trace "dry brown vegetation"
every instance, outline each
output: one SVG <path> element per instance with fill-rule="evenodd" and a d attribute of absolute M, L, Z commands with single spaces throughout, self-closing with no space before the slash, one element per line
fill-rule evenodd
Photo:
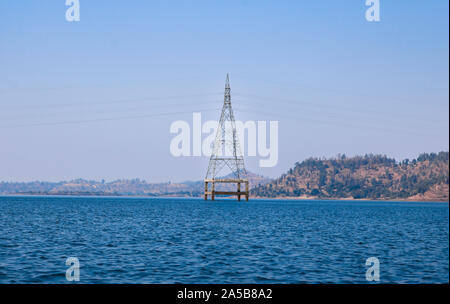
<path fill-rule="evenodd" d="M 262 197 L 301 197 L 373 199 L 405 199 L 416 200 L 449 201 L 449 152 L 439 152 L 441 153 L 422 154 L 417 159 L 398 162 L 391 158 L 380 155 L 367 155 L 348 158 L 343 155 L 336 158 L 328 159 L 311 158 L 299 163 L 279 178 L 268 184 L 256 188 L 251 191 L 253 196 Z"/>

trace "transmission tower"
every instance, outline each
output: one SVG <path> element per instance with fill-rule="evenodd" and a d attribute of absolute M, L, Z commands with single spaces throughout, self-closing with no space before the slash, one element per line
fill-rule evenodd
<path fill-rule="evenodd" d="M 247 202 L 249 194 L 247 174 L 237 135 L 235 120 L 231 105 L 231 92 L 228 73 L 225 86 L 224 102 L 214 144 L 205 180 L 205 201 L 210 194 L 213 201 L 216 195 L 237 195 L 239 201 L 242 194 L 245 195 Z M 215 183 L 237 183 L 237 191 L 215 191 Z M 224 168 L 228 168 L 232 172 L 222 178 L 218 178 Z M 245 184 L 245 191 L 240 190 L 241 183 Z M 209 192 L 208 185 L 210 182 L 213 188 Z"/>

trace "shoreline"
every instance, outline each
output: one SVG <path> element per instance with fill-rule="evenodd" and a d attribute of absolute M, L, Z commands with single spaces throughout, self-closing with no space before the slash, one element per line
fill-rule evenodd
<path fill-rule="evenodd" d="M 329 200 L 338 201 L 369 201 L 378 202 L 376 201 L 383 202 L 428 202 L 445 203 L 449 203 L 449 200 L 429 200 L 407 199 L 380 199 L 362 198 L 358 199 L 354 198 L 329 198 L 307 197 L 279 197 L 271 198 L 253 197 L 253 199 L 265 199 L 282 200 L 280 199 L 287 200 L 298 200 L 309 201 L 316 200 L 325 201 Z"/>
<path fill-rule="evenodd" d="M 110 194 L 112 195 L 104 194 L 62 194 L 20 193 L 14 193 L 10 194 L 0 194 L 0 197 L 21 197 L 19 196 L 28 197 L 85 197 L 108 198 L 162 198 L 167 199 L 171 198 L 196 199 L 203 199 L 203 196 L 190 196 L 168 195 L 128 195 Z M 307 197 L 255 197 L 250 196 L 250 199 L 255 200 L 283 200 L 306 201 L 360 201 L 383 202 L 402 202 L 445 203 L 449 204 L 449 200 L 429 200 L 407 199 L 382 199 L 360 198 L 357 199 L 353 198 L 329 198 Z M 222 199 L 227 199 L 234 200 L 234 198 L 228 197 L 219 197 Z"/>

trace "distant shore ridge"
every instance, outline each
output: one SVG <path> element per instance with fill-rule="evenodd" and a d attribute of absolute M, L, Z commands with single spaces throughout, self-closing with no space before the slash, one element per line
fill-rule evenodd
<path fill-rule="evenodd" d="M 272 179 L 253 173 L 248 174 L 251 190 L 251 197 L 266 198 L 309 199 L 360 199 L 385 200 L 440 201 L 449 201 L 449 153 L 445 152 L 420 154 L 418 159 L 397 161 L 384 155 L 369 155 L 349 157 L 342 155 L 332 158 L 310 158 L 298 163 L 278 178 Z M 67 182 L 0 182 L 0 194 L 5 195 L 17 194 L 40 195 L 89 195 L 108 196 L 199 197 L 203 194 L 203 181 L 192 181 L 177 183 L 149 183 L 140 179 L 120 180 L 109 182 L 78 179 Z"/>

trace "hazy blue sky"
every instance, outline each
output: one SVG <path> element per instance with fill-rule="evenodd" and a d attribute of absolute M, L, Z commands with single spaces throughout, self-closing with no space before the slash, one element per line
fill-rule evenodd
<path fill-rule="evenodd" d="M 203 178 L 208 164 L 206 157 L 174 158 L 168 150 L 172 136 L 169 132 L 170 123 L 180 119 L 191 121 L 193 111 L 201 111 L 205 119 L 219 119 L 226 73 L 230 73 L 233 106 L 236 118 L 242 120 L 279 120 L 279 162 L 275 168 L 259 169 L 256 156 L 246 159 L 249 170 L 271 176 L 277 176 L 299 161 L 311 156 L 334 156 L 339 153 L 347 154 L 382 153 L 399 159 L 416 157 L 420 152 L 438 152 L 449 148 L 449 22 L 449 2 L 445 0 L 419 1 L 381 0 L 381 23 L 368 23 L 365 18 L 365 0 L 327 1 L 272 1 L 264 0 L 216 1 L 210 0 L 170 1 L 81 0 L 81 22 L 70 23 L 65 20 L 65 0 L 1 0 L 0 5 L 0 181 L 67 180 L 79 177 L 93 179 L 141 178 L 150 181 L 178 181 Z"/>

